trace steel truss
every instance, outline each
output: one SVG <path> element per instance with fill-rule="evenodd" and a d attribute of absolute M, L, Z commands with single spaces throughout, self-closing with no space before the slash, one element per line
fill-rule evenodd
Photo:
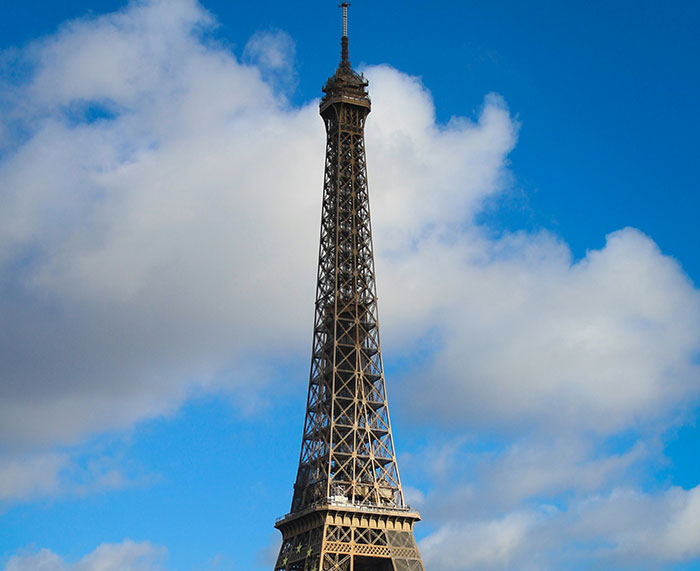
<path fill-rule="evenodd" d="M 300 460 L 290 513 L 275 524 L 284 536 L 275 571 L 425 571 L 412 533 L 420 514 L 406 506 L 397 467 L 387 401 L 381 354 L 363 127 L 371 106 L 365 78 L 353 71 L 348 58 L 348 37 L 343 35 L 340 66 L 324 87 L 320 110 L 327 132 L 326 154 L 311 370 Z"/>

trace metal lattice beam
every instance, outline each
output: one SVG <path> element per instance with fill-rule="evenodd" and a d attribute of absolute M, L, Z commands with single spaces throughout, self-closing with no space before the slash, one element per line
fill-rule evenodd
<path fill-rule="evenodd" d="M 299 466 L 290 513 L 276 524 L 284 536 L 275 571 L 363 571 L 367 570 L 424 571 L 413 535 L 413 526 L 421 517 L 405 504 L 399 476 L 389 416 L 381 352 L 363 127 L 371 108 L 366 79 L 352 70 L 348 57 L 347 3 L 343 3 L 344 21 L 340 66 L 324 87 L 320 110 L 326 129 L 327 137 L 311 370 Z"/>

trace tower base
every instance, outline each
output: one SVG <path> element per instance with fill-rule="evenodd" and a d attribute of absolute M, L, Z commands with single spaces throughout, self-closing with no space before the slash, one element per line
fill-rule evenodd
<path fill-rule="evenodd" d="M 406 509 L 370 507 L 326 503 L 308 508 L 300 512 L 287 515 L 275 524 L 284 536 L 275 571 L 425 571 L 413 534 L 413 525 L 421 519 L 418 512 Z"/>

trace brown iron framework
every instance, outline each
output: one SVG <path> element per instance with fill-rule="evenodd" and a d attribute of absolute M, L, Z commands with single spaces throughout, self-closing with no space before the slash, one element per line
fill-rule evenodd
<path fill-rule="evenodd" d="M 424 571 L 412 528 L 421 516 L 405 504 L 399 476 L 390 424 L 380 347 L 374 265 L 364 146 L 364 124 L 371 107 L 367 90 L 368 82 L 353 70 L 348 58 L 347 3 L 343 3 L 343 30 L 340 66 L 324 86 L 320 112 L 325 124 L 327 136 L 317 289 L 310 380 L 300 460 L 290 513 L 276 523 L 284 538 L 274 571 Z"/>

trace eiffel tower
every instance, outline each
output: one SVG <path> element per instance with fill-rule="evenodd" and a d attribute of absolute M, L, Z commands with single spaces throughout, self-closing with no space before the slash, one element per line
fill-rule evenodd
<path fill-rule="evenodd" d="M 406 505 L 399 477 L 389 417 L 379 338 L 377 304 L 364 144 L 364 125 L 371 106 L 365 78 L 353 70 L 348 57 L 347 3 L 343 3 L 343 35 L 341 39 L 341 61 L 334 75 L 325 84 L 319 110 L 327 132 L 320 244 L 311 369 L 301 454 L 290 513 L 277 521 L 275 525 L 284 538 L 274 571 L 424 571 L 412 529 L 421 516 Z"/>

